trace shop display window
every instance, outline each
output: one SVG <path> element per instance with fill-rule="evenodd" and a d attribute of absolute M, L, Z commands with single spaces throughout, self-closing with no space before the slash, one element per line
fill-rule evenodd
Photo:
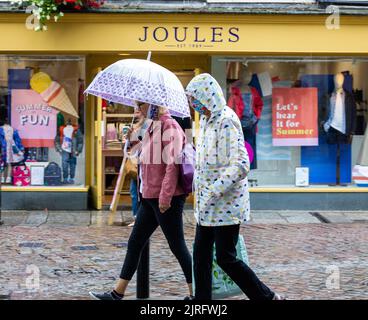
<path fill-rule="evenodd" d="M 252 153 L 253 160 L 249 177 L 250 185 L 256 187 L 266 187 L 351 186 L 368 186 L 368 139 L 366 130 L 367 118 L 368 74 L 368 59 L 363 57 L 212 57 L 212 75 L 216 77 L 222 86 L 229 106 L 236 112 L 241 122 L 248 150 Z"/>
<path fill-rule="evenodd" d="M 19 187 L 50 187 L 61 186 L 68 187 L 85 186 L 85 98 L 83 94 L 85 83 L 85 59 L 81 56 L 14 56 L 0 55 L 0 108 L 1 116 L 0 137 L 2 148 L 0 167 L 2 184 Z"/>

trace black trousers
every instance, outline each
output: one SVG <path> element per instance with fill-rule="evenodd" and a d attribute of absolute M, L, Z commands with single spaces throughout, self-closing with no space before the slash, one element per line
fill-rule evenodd
<path fill-rule="evenodd" d="M 332 127 L 330 127 L 327 133 L 327 138 L 326 140 L 328 144 L 349 144 L 349 136 L 344 134 Z"/>
<path fill-rule="evenodd" d="M 195 298 L 199 300 L 210 300 L 212 297 L 212 272 L 213 248 L 214 242 L 216 245 L 216 256 L 218 264 L 251 300 L 272 300 L 275 294 L 264 284 L 260 280 L 250 268 L 250 267 L 236 257 L 236 246 L 238 239 L 240 225 L 235 225 L 215 227 L 208 227 L 197 225 L 195 239 L 193 256 L 194 264 Z"/>
<path fill-rule="evenodd" d="M 164 213 L 159 212 L 158 199 L 142 199 L 136 217 L 134 226 L 128 242 L 127 252 L 120 276 L 120 279 L 131 280 L 138 267 L 140 256 L 143 248 L 154 231 L 160 226 L 169 244 L 170 249 L 177 259 L 183 271 L 187 283 L 192 283 L 192 259 L 189 251 L 186 245 L 184 237 L 183 219 L 182 215 L 186 197 L 186 195 L 182 195 L 173 197 L 170 208 Z"/>

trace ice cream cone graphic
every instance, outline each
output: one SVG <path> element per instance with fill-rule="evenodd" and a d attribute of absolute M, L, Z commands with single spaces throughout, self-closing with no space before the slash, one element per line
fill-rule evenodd
<path fill-rule="evenodd" d="M 48 88 L 44 91 L 40 93 L 41 97 L 51 106 L 58 110 L 78 118 L 78 115 L 70 100 L 67 95 L 65 90 L 58 82 L 54 81 L 53 81 Z"/>
<path fill-rule="evenodd" d="M 34 75 L 31 80 L 31 88 L 40 94 L 44 101 L 48 103 L 52 107 L 60 111 L 73 116 L 77 118 L 79 117 L 64 88 L 56 81 L 52 81 L 50 77 L 46 73 L 40 72 Z"/>

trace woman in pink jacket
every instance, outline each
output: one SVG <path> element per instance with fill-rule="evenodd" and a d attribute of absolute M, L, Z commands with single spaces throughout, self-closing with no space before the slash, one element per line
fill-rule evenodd
<path fill-rule="evenodd" d="M 123 298 L 129 282 L 137 269 L 141 252 L 153 232 L 160 226 L 169 244 L 171 250 L 177 259 L 183 271 L 189 290 L 189 295 L 184 299 L 192 299 L 192 259 L 185 242 L 182 216 L 186 195 L 179 183 L 179 167 L 175 162 L 186 140 L 185 135 L 179 124 L 173 119 L 165 108 L 153 106 L 150 111 L 155 110 L 150 116 L 154 121 L 150 124 L 143 137 L 136 137 L 130 132 L 132 143 L 140 144 L 138 189 L 140 194 L 140 203 L 135 223 L 129 239 L 126 257 L 120 274 L 120 278 L 114 290 L 103 293 L 90 292 L 91 297 L 101 300 L 119 300 Z M 149 111 L 149 105 L 141 102 L 138 107 L 146 118 Z"/>

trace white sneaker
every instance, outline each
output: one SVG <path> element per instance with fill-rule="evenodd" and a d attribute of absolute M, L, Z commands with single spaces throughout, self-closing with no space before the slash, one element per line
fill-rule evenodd
<path fill-rule="evenodd" d="M 133 227 L 135 223 L 135 221 L 134 221 L 127 226 L 129 227 Z"/>
<path fill-rule="evenodd" d="M 10 184 L 12 180 L 11 181 L 11 177 L 7 177 L 6 180 L 6 182 L 4 183 Z"/>
<path fill-rule="evenodd" d="M 5 177 L 1 177 L 1 183 L 4 184 L 5 182 Z"/>
<path fill-rule="evenodd" d="M 273 296 L 273 300 L 286 300 L 286 297 L 279 295 L 281 294 L 275 293 L 274 298 Z"/>

